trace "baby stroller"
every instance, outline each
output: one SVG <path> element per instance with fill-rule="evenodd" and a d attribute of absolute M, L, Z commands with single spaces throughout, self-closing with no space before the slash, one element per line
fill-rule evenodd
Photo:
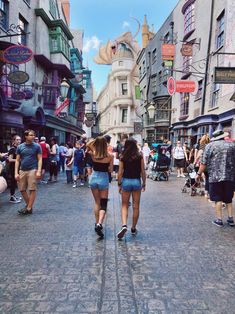
<path fill-rule="evenodd" d="M 169 177 L 169 168 L 171 160 L 170 159 L 166 154 L 169 145 L 163 144 L 159 143 L 161 144 L 153 144 L 154 147 L 156 152 L 153 159 L 152 160 L 149 165 L 149 177 L 157 181 L 168 181 Z"/>
<path fill-rule="evenodd" d="M 189 165 L 187 168 L 187 178 L 181 191 L 183 192 L 181 193 L 190 193 L 191 196 L 194 196 L 198 194 L 200 195 L 204 195 L 204 191 L 202 190 L 202 186 L 201 182 L 196 182 L 195 177 L 196 177 L 196 173 L 194 164 L 189 164 Z"/>

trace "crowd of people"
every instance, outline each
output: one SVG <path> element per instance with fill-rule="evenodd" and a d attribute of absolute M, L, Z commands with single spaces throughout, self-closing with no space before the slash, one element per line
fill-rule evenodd
<path fill-rule="evenodd" d="M 131 197 L 133 210 L 131 232 L 134 236 L 138 232 L 136 227 L 138 223 L 141 192 L 145 191 L 146 183 L 146 175 L 145 171 L 148 167 L 152 152 L 146 143 L 141 147 L 134 139 L 123 136 L 121 142 L 117 142 L 115 148 L 111 144 L 111 137 L 107 135 L 88 140 L 83 136 L 73 144 L 70 142 L 57 144 L 56 138 L 51 138 L 48 143 L 45 136 L 38 138 L 33 130 L 25 130 L 23 142 L 20 136 L 14 135 L 12 139 L 12 144 L 7 153 L 0 153 L 0 161 L 5 161 L 5 174 L 10 191 L 9 202 L 17 204 L 24 201 L 24 207 L 18 211 L 20 215 L 28 215 L 33 213 L 33 206 L 35 201 L 38 182 L 45 184 L 57 182 L 59 172 L 66 172 L 66 183 L 71 185 L 73 189 L 86 184 L 90 187 L 94 200 L 95 231 L 100 238 L 104 236 L 103 224 L 107 211 L 109 196 L 109 187 L 112 180 L 116 180 L 122 201 L 121 210 L 121 217 L 122 225 L 117 235 L 119 239 L 123 238 L 128 229 L 127 223 L 128 219 L 128 210 Z M 223 206 L 227 208 L 228 214 L 227 222 L 230 226 L 234 226 L 232 202 L 235 188 L 235 144 L 229 137 L 227 132 L 220 130 L 214 132 L 211 140 L 207 133 L 201 137 L 197 144 L 190 148 L 186 142 L 177 141 L 176 146 L 172 148 L 171 143 L 167 142 L 169 148 L 163 152 L 171 161 L 170 167 L 176 167 L 177 178 L 185 178 L 186 170 L 189 164 L 195 168 L 196 173 L 195 182 L 205 181 L 205 195 L 210 201 L 215 203 L 216 217 L 213 223 L 218 227 L 223 227 L 222 210 Z M 1 176 L 0 185 L 4 191 L 4 183 Z M 3 168 L 0 163 L 0 173 L 4 174 Z M 16 194 L 17 186 L 22 196 Z M 45 178 L 49 172 L 49 179 Z"/>

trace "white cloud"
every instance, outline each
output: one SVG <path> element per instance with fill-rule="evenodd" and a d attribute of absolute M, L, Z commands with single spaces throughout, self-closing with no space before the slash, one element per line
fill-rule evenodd
<path fill-rule="evenodd" d="M 129 28 L 130 27 L 130 23 L 126 21 L 124 21 L 122 25 L 123 30 L 125 28 Z"/>
<path fill-rule="evenodd" d="M 99 40 L 97 36 L 93 36 L 90 38 L 85 38 L 85 43 L 83 49 L 84 52 L 89 52 L 91 49 L 98 50 L 99 46 L 100 46 L 101 40 Z"/>

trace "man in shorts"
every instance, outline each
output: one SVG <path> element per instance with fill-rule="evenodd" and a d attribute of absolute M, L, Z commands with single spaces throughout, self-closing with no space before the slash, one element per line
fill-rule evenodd
<path fill-rule="evenodd" d="M 234 227 L 233 211 L 232 204 L 232 200 L 234 195 L 235 175 L 235 143 L 231 142 L 227 142 L 223 139 L 228 136 L 228 133 L 221 130 L 218 130 L 213 133 L 213 137 L 210 143 L 206 145 L 201 161 L 200 167 L 197 174 L 196 179 L 198 181 L 203 172 L 207 169 L 209 176 L 209 193 L 211 201 L 215 201 L 216 219 L 212 223 L 219 227 L 223 227 L 222 212 L 222 206 L 224 202 L 227 208 L 228 214 L 227 224 Z"/>
<path fill-rule="evenodd" d="M 26 206 L 17 212 L 22 215 L 32 214 L 33 209 L 33 205 L 36 197 L 37 183 L 37 179 L 41 179 L 42 159 L 42 152 L 41 148 L 39 144 L 35 143 L 34 139 L 35 137 L 35 132 L 32 130 L 26 130 L 24 133 L 25 138 L 25 142 L 21 144 L 17 147 L 16 153 L 15 172 L 15 178 L 18 183 L 19 189 L 22 195 L 25 202 Z M 29 192 L 26 191 L 29 190 Z"/>

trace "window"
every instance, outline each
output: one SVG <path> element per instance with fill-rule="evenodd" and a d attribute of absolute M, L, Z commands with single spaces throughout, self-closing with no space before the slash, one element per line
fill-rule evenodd
<path fill-rule="evenodd" d="M 123 66 L 123 61 L 119 61 L 119 66 Z"/>
<path fill-rule="evenodd" d="M 53 18 L 56 19 L 58 18 L 57 9 L 55 0 L 50 0 L 49 4 L 50 6 L 50 12 Z"/>
<path fill-rule="evenodd" d="M 8 27 L 8 2 L 5 0 L 0 0 L 0 26 L 5 29 L 9 28 Z"/>
<path fill-rule="evenodd" d="M 70 49 L 69 42 L 67 37 L 63 31 L 60 27 L 53 27 L 55 28 L 51 28 L 49 32 L 50 38 L 50 51 L 51 53 L 55 53 L 62 52 L 69 60 L 70 54 Z"/>
<path fill-rule="evenodd" d="M 146 67 L 145 62 L 144 60 L 142 65 L 143 67 L 143 74 L 147 73 L 146 72 Z"/>
<path fill-rule="evenodd" d="M 180 93 L 181 98 L 180 113 L 180 117 L 182 117 L 188 115 L 189 109 L 189 93 Z"/>
<path fill-rule="evenodd" d="M 128 110 L 126 109 L 122 109 L 122 121 L 121 119 L 122 123 L 127 123 L 127 116 Z"/>
<path fill-rule="evenodd" d="M 156 94 L 157 92 L 157 76 L 156 75 L 152 77 L 152 93 Z"/>
<path fill-rule="evenodd" d="M 202 96 L 203 82 L 203 80 L 199 80 L 201 81 L 198 81 L 198 90 L 196 96 L 196 98 L 201 98 Z"/>
<path fill-rule="evenodd" d="M 22 45 L 26 45 L 27 43 L 27 39 L 26 35 L 28 26 L 28 22 L 20 15 L 19 16 L 19 26 L 21 34 L 18 35 L 18 43 Z"/>
<path fill-rule="evenodd" d="M 128 94 L 127 83 L 122 83 L 121 85 L 121 89 L 122 95 L 127 95 Z"/>
<path fill-rule="evenodd" d="M 213 84 L 212 87 L 212 94 L 211 99 L 210 106 L 209 108 L 211 109 L 217 106 L 218 102 L 219 94 L 220 85 L 218 84 Z"/>
<path fill-rule="evenodd" d="M 186 34 L 190 32 L 190 31 L 194 29 L 195 25 L 195 20 L 194 11 L 195 7 L 193 2 L 192 4 L 188 6 L 184 14 L 184 34 Z"/>
<path fill-rule="evenodd" d="M 157 58 L 156 48 L 155 48 L 152 53 L 152 63 L 156 63 L 155 62 Z"/>
<path fill-rule="evenodd" d="M 142 75 L 142 69 L 143 68 L 139 67 L 139 76 L 141 79 Z"/>
<path fill-rule="evenodd" d="M 222 45 L 223 47 L 224 41 L 224 22 L 225 12 L 223 11 L 217 19 L 217 23 L 216 40 L 216 49 L 219 49 Z"/>

